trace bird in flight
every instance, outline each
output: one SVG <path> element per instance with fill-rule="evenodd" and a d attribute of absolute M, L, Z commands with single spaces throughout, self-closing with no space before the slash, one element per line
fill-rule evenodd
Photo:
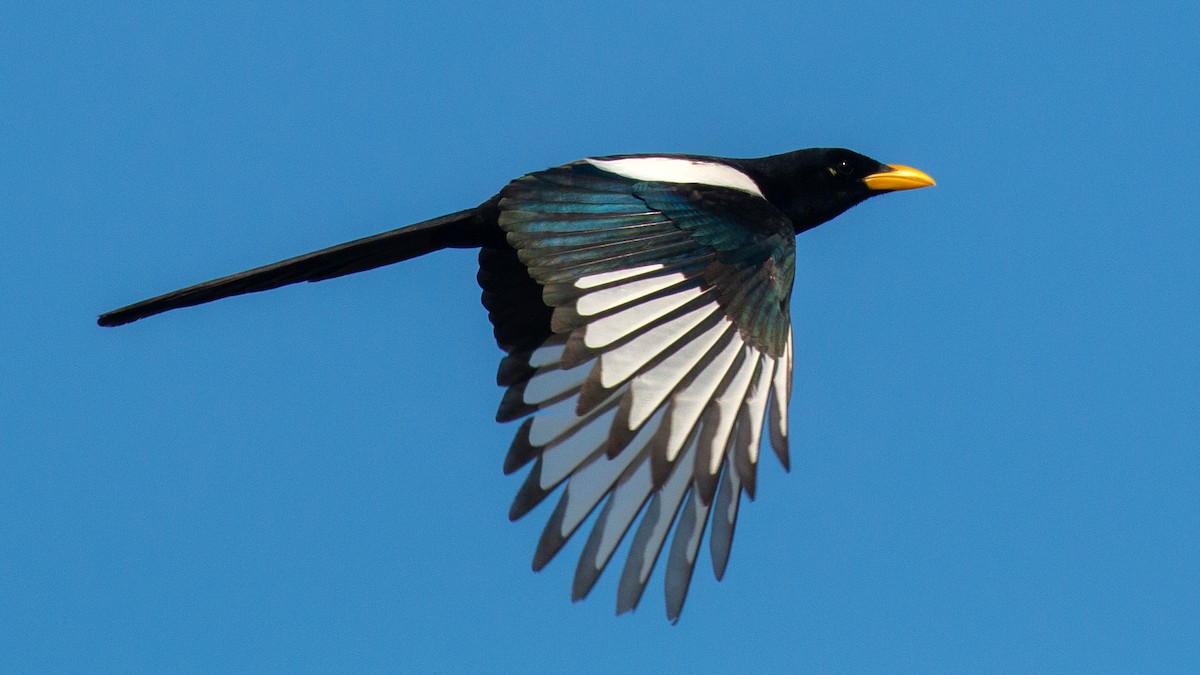
<path fill-rule="evenodd" d="M 789 465 L 787 438 L 793 352 L 790 313 L 796 235 L 829 220 L 872 196 L 936 184 L 926 173 L 906 166 L 887 165 L 846 149 L 812 148 L 752 160 L 685 155 L 623 155 L 586 159 L 519 177 L 479 206 L 164 294 L 101 315 L 100 326 L 118 326 L 166 311 L 304 281 L 319 281 L 388 265 L 445 248 L 480 248 L 478 279 L 502 357 L 496 380 L 505 390 L 496 417 L 501 423 L 522 420 L 504 462 L 505 474 L 533 464 L 510 509 L 511 520 L 522 517 L 553 493 L 560 495 L 534 553 L 533 569 L 544 567 L 599 505 L 600 511 L 583 546 L 573 581 L 572 599 L 585 598 L 633 525 L 637 523 L 618 585 L 617 613 L 634 610 L 673 529 L 664 572 L 668 620 L 677 622 L 711 513 L 710 554 L 718 581 L 725 573 L 742 493 L 753 499 L 763 436 L 786 470 Z"/>

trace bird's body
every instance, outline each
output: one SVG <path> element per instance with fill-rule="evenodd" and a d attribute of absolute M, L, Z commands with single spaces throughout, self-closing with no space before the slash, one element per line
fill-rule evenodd
<path fill-rule="evenodd" d="M 787 405 L 791 382 L 792 348 L 789 306 L 795 262 L 795 237 L 877 193 L 933 185 L 932 179 L 915 169 L 886 165 L 844 149 L 811 149 L 757 159 L 729 159 L 681 155 L 635 155 L 588 159 L 524 176 L 478 207 L 162 295 L 103 315 L 100 325 L 119 325 L 168 310 L 303 281 L 318 281 L 394 263 L 444 248 L 480 248 L 478 279 L 499 346 L 506 352 L 496 379 L 506 390 L 496 418 L 501 421 L 523 420 L 504 463 L 506 473 L 534 464 L 509 513 L 519 518 L 565 484 L 534 555 L 535 570 L 547 563 L 602 500 L 604 504 L 578 561 L 573 597 L 586 596 L 633 523 L 640 517 L 618 588 L 618 612 L 634 609 L 670 532 L 675 529 L 665 573 L 668 617 L 678 619 L 709 515 L 713 511 L 710 547 L 718 579 L 725 571 L 742 491 L 753 497 L 760 441 L 764 432 L 780 461 L 787 467 Z"/>

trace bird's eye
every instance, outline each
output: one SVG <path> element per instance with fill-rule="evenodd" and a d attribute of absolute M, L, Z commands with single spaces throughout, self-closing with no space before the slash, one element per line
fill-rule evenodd
<path fill-rule="evenodd" d="M 855 172 L 855 166 L 848 160 L 843 159 L 835 163 L 833 169 L 834 173 L 841 176 L 852 176 Z"/>

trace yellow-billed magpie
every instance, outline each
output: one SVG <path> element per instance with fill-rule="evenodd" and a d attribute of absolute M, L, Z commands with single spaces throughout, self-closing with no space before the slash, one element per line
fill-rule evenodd
<path fill-rule="evenodd" d="M 679 618 L 709 514 L 713 511 L 710 550 L 717 579 L 725 573 L 742 491 L 752 499 L 762 432 L 784 467 L 788 468 L 787 407 L 791 389 L 792 349 L 789 302 L 793 284 L 796 236 L 876 194 L 935 185 L 930 176 L 913 168 L 885 164 L 845 149 L 813 148 L 750 160 L 688 155 L 630 155 L 590 158 L 522 176 L 480 206 L 168 293 L 101 315 L 99 325 L 117 326 L 169 310 L 304 281 L 319 281 L 390 264 L 449 247 L 480 248 L 478 279 L 499 346 L 506 352 L 496 379 L 506 390 L 496 417 L 501 422 L 523 419 L 503 465 L 507 474 L 534 463 L 509 512 L 512 519 L 521 517 L 565 483 L 535 552 L 533 568 L 543 568 L 596 507 L 604 501 L 577 565 L 572 598 L 586 597 L 631 525 L 641 516 L 618 586 L 617 613 L 635 609 L 672 527 L 675 531 L 665 571 L 667 614 L 672 623 Z"/>

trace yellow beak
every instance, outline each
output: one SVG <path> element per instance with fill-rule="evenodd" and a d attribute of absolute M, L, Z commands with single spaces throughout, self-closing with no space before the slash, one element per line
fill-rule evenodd
<path fill-rule="evenodd" d="M 863 182 L 873 191 L 892 191 L 913 189 L 937 185 L 934 179 L 927 174 L 915 168 L 899 165 L 889 165 L 889 170 L 869 175 L 863 178 Z"/>

